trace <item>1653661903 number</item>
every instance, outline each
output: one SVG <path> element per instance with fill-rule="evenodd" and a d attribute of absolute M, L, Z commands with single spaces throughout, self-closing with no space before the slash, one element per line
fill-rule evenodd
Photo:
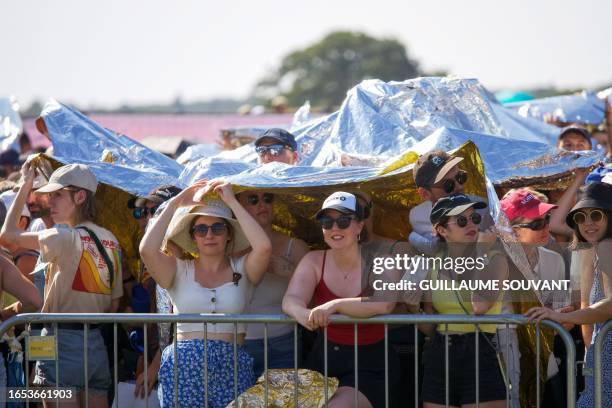
<path fill-rule="evenodd" d="M 35 402 L 39 402 L 43 400 L 60 400 L 65 402 L 76 401 L 76 390 L 72 388 L 6 388 L 6 402 L 23 402 L 28 401 Z"/>

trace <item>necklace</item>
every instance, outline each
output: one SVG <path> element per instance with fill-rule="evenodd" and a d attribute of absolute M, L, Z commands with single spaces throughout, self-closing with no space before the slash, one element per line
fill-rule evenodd
<path fill-rule="evenodd" d="M 351 275 L 351 271 L 349 269 L 349 272 L 345 274 L 340 268 L 338 268 L 342 274 L 344 278 L 344 280 L 348 280 L 349 276 Z M 359 246 L 359 256 L 360 270 L 361 268 L 361 260 L 362 262 L 361 255 L 361 246 Z"/>

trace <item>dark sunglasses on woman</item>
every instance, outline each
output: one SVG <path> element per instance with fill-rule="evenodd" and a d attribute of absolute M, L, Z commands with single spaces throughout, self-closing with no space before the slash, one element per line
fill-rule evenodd
<path fill-rule="evenodd" d="M 257 194 L 253 194 L 248 196 L 247 197 L 247 201 L 250 205 L 254 206 L 258 204 L 260 200 L 259 196 Z M 264 193 L 262 196 L 262 201 L 267 204 L 269 204 L 273 203 L 274 199 L 274 194 L 270 193 Z"/>
<path fill-rule="evenodd" d="M 322 228 L 328 230 L 333 228 L 335 222 L 339 229 L 345 229 L 349 227 L 352 220 L 354 219 L 353 216 L 348 215 L 344 215 L 337 218 L 334 218 L 330 216 L 323 216 L 318 219 L 318 221 L 321 225 Z"/>
<path fill-rule="evenodd" d="M 459 185 L 463 185 L 467 182 L 468 178 L 467 172 L 460 170 L 456 175 L 454 179 L 445 179 L 433 185 L 435 187 L 442 188 L 447 194 L 451 194 L 455 189 L 455 183 L 458 183 Z"/>
<path fill-rule="evenodd" d="M 513 227 L 526 228 L 530 229 L 534 231 L 538 231 L 542 230 L 547 226 L 549 225 L 550 221 L 550 215 L 547 215 L 543 218 L 537 219 L 532 221 L 528 223 L 522 223 L 513 225 Z"/>
<path fill-rule="evenodd" d="M 156 206 L 156 207 L 149 208 L 145 207 L 138 207 L 133 209 L 133 215 L 135 219 L 140 219 L 145 218 L 148 216 L 153 216 L 159 207 L 160 206 Z"/>
<path fill-rule="evenodd" d="M 456 217 L 456 221 L 454 223 L 458 226 L 462 228 L 466 227 L 468 223 L 468 217 L 461 215 L 460 215 Z M 472 222 L 474 225 L 478 225 L 481 223 L 482 219 L 481 215 L 479 213 L 473 212 L 469 217 L 469 218 Z M 446 224 L 454 224 L 452 223 L 454 222 L 449 222 Z"/>
<path fill-rule="evenodd" d="M 192 229 L 192 235 L 204 238 L 208 234 L 209 228 L 213 234 L 217 236 L 222 235 L 226 231 L 227 227 L 226 223 L 221 222 L 217 222 L 209 226 L 209 225 L 205 224 L 199 224 L 195 225 Z"/>
<path fill-rule="evenodd" d="M 581 211 L 577 211 L 573 216 L 573 221 L 579 225 L 585 223 L 589 218 L 592 223 L 597 223 L 603 220 L 605 216 L 604 212 L 598 209 L 594 209 L 588 213 Z"/>

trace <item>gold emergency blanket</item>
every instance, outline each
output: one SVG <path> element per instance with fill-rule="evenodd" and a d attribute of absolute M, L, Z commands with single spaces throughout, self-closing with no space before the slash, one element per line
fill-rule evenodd
<path fill-rule="evenodd" d="M 318 372 L 304 369 L 299 369 L 297 373 L 298 395 L 298 402 L 295 406 L 295 369 L 270 369 L 268 373 L 268 400 L 266 405 L 265 394 L 265 374 L 259 377 L 256 384 L 238 397 L 237 406 L 241 408 L 257 408 L 261 407 L 278 408 L 287 408 L 297 406 L 301 408 L 319 408 L 325 406 L 325 383 L 324 376 Z M 328 377 L 327 395 L 330 399 L 337 389 L 339 382 L 336 378 Z M 235 406 L 233 400 L 226 408 L 231 408 Z"/>

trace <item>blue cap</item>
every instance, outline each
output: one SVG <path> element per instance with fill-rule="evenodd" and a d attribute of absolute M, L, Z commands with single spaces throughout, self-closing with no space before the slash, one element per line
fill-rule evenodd
<path fill-rule="evenodd" d="M 283 129 L 277 128 L 271 128 L 261 135 L 255 142 L 256 148 L 265 138 L 273 139 L 278 141 L 285 146 L 290 148 L 294 151 L 297 151 L 297 143 L 294 136 L 289 132 Z"/>

